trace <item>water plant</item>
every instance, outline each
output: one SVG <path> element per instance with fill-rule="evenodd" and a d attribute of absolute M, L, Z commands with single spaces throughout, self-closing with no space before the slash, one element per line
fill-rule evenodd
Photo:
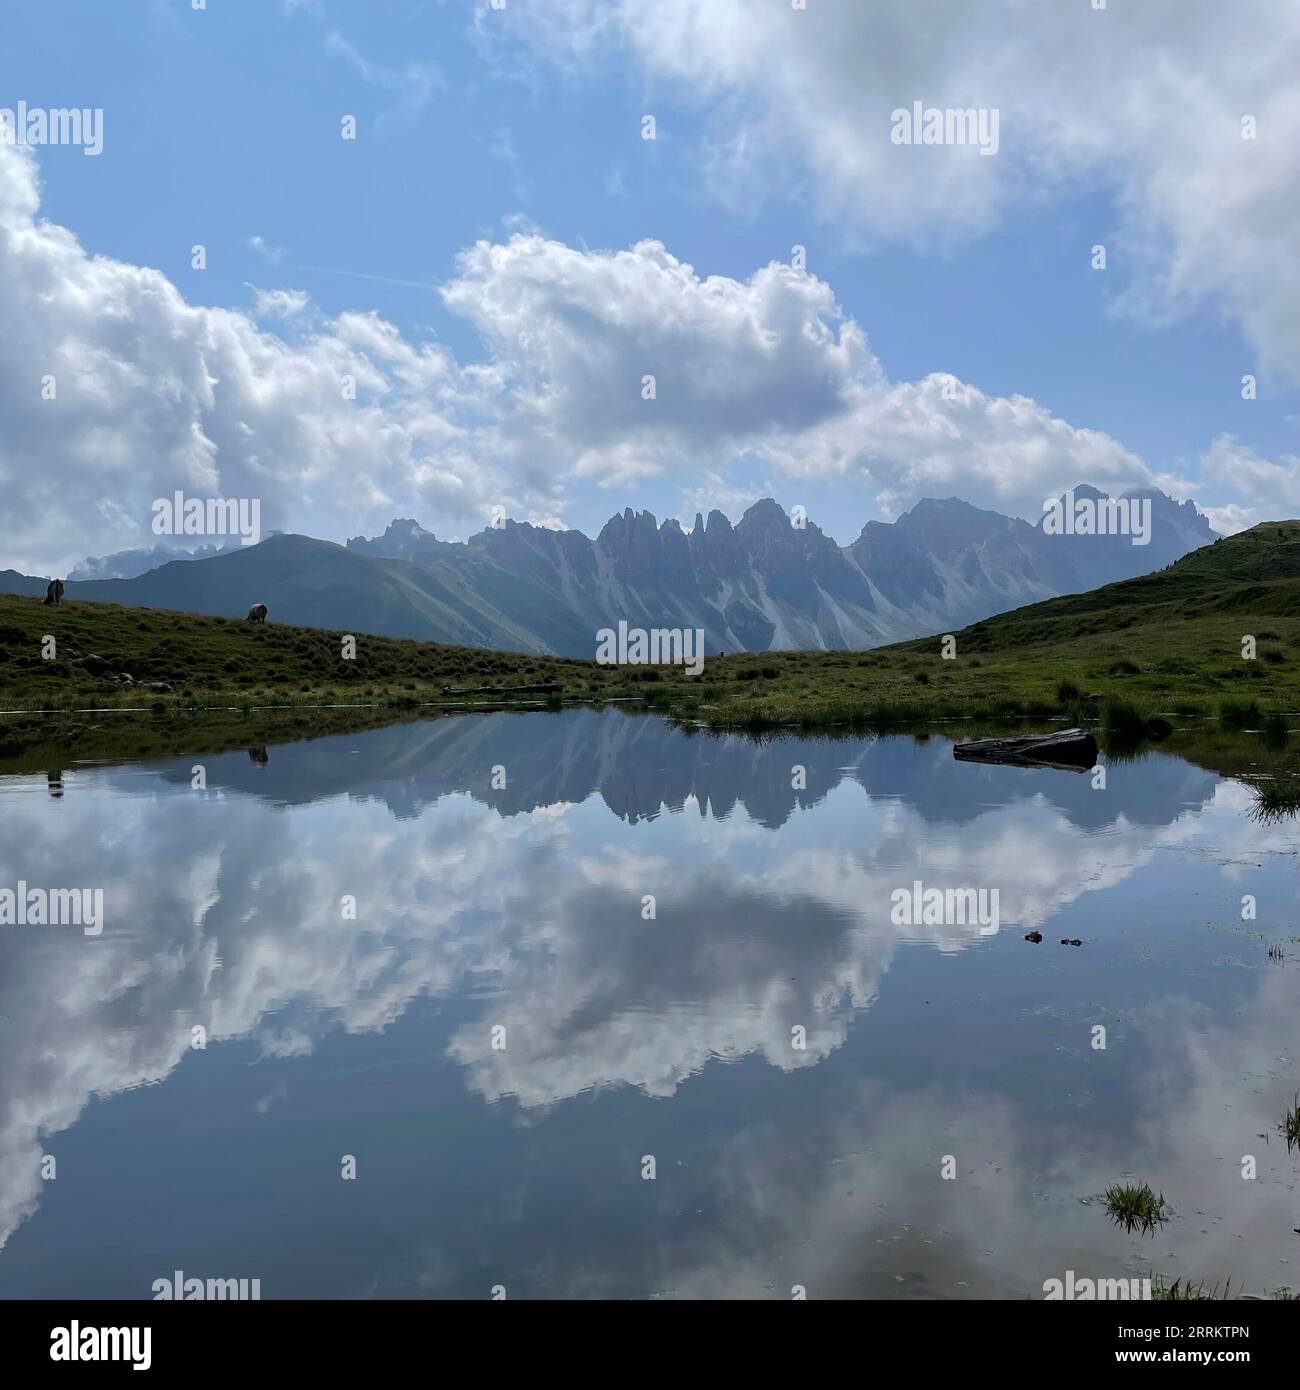
<path fill-rule="evenodd" d="M 1283 1120 L 1279 1127 L 1279 1131 L 1286 1140 L 1288 1152 L 1296 1148 L 1300 1148 L 1300 1093 L 1297 1094 L 1293 1103 L 1284 1114 Z"/>
<path fill-rule="evenodd" d="M 1104 1194 L 1107 1211 L 1116 1225 L 1121 1225 L 1130 1233 L 1136 1228 L 1143 1234 L 1151 1234 L 1168 1219 L 1167 1208 L 1163 1195 L 1157 1196 L 1148 1183 L 1138 1184 L 1115 1184 L 1108 1188 Z"/>
<path fill-rule="evenodd" d="M 1229 699 L 1221 702 L 1219 706 L 1220 723 L 1224 729 L 1241 729 L 1260 725 L 1262 717 L 1258 705 L 1255 701 Z"/>
<path fill-rule="evenodd" d="M 1300 813 L 1300 786 L 1270 781 L 1257 786 L 1255 793 L 1255 802 L 1250 814 L 1255 821 L 1267 824 L 1287 819 Z"/>

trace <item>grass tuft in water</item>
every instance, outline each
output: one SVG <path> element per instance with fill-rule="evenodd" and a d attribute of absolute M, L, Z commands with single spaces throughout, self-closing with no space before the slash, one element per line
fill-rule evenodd
<path fill-rule="evenodd" d="M 1190 1280 L 1175 1279 L 1172 1284 L 1167 1283 L 1161 1275 L 1152 1278 L 1151 1297 L 1152 1301 L 1207 1301 L 1231 1299 L 1231 1280 L 1226 1281 L 1221 1290 L 1218 1283 L 1208 1287 L 1204 1280 L 1194 1283 Z"/>
<path fill-rule="evenodd" d="M 1231 699 L 1220 702 L 1219 709 L 1220 724 L 1226 729 L 1240 729 L 1259 726 L 1262 718 L 1257 702 Z"/>
<path fill-rule="evenodd" d="M 1296 1148 L 1300 1148 L 1300 1093 L 1298 1093 L 1293 1104 L 1285 1113 L 1282 1122 L 1279 1126 L 1279 1131 L 1286 1140 L 1288 1153 Z"/>
<path fill-rule="evenodd" d="M 1168 1219 L 1167 1208 L 1163 1195 L 1157 1196 L 1148 1184 L 1144 1183 L 1139 1186 L 1131 1184 L 1116 1184 L 1107 1189 L 1105 1195 L 1106 1208 L 1115 1224 L 1121 1225 L 1130 1233 L 1136 1228 L 1143 1234 L 1151 1234 Z"/>
<path fill-rule="evenodd" d="M 1208 1301 L 1239 1300 L 1246 1295 L 1240 1290 L 1235 1296 L 1231 1291 L 1231 1280 L 1226 1280 L 1221 1289 L 1219 1284 L 1208 1285 L 1204 1280 L 1193 1282 L 1189 1279 L 1178 1278 L 1169 1284 L 1163 1276 L 1152 1274 L 1151 1279 L 1151 1301 Z M 1279 1301 L 1300 1301 L 1300 1295 L 1287 1285 L 1268 1292 L 1266 1298 Z"/>
<path fill-rule="evenodd" d="M 1250 815 L 1255 821 L 1266 824 L 1288 819 L 1300 813 L 1300 787 L 1273 781 L 1259 785 L 1256 789 L 1254 805 Z"/>

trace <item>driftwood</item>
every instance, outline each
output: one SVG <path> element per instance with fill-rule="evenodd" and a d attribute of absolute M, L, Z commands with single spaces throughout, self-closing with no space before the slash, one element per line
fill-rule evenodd
<path fill-rule="evenodd" d="M 1079 772 L 1090 770 L 1097 762 L 1099 747 L 1091 733 L 1075 728 L 1050 734 L 976 740 L 955 744 L 953 751 L 956 760 L 1036 768 L 1046 767 Z"/>

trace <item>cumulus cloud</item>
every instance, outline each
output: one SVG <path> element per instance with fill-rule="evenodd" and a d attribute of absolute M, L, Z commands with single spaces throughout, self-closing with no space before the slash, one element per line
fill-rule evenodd
<path fill-rule="evenodd" d="M 1300 266 L 1293 253 L 1300 217 L 1300 88 L 1293 81 L 1300 11 L 1263 0 L 1146 0 L 1142 5 L 1026 5 L 1010 0 L 936 0 L 921 7 L 908 0 L 821 0 L 805 9 L 732 0 L 538 0 L 508 12 L 479 11 L 477 29 L 489 51 L 515 58 L 519 46 L 574 75 L 587 75 L 622 52 L 644 71 L 659 102 L 702 106 L 710 124 L 698 154 L 709 188 L 750 208 L 774 190 L 806 197 L 819 215 L 857 237 L 932 245 L 987 230 L 1016 209 L 1060 193 L 1103 187 L 1115 201 L 1113 232 L 1129 309 L 1162 316 L 1204 299 L 1234 315 L 1262 360 L 1295 377 L 1300 356 Z M 998 109 L 1001 151 L 987 159 L 968 146 L 897 146 L 890 141 L 891 113 L 918 100 L 932 106 Z M 1242 138 L 1247 115 L 1255 119 L 1255 139 Z"/>
<path fill-rule="evenodd" d="M 36 165 L 29 152 L 0 147 L 0 316 L 11 328 L 0 344 L 0 475 L 12 519 L 7 564 L 38 571 L 80 559 L 90 534 L 101 552 L 150 542 L 151 501 L 174 492 L 261 498 L 264 527 L 340 538 L 415 510 L 446 528 L 484 522 L 497 503 L 511 514 L 563 518 L 569 489 L 584 482 L 613 486 L 664 475 L 688 488 L 709 471 L 721 477 L 742 457 L 787 476 L 851 476 L 888 511 L 935 492 L 1036 517 L 1043 498 L 1082 479 L 1119 486 L 1150 482 L 1144 463 L 1107 435 L 1070 425 L 1027 397 L 994 398 L 947 375 L 891 383 L 860 325 L 843 313 L 830 286 L 804 270 L 773 262 L 743 279 L 702 275 L 655 240 L 617 251 L 579 250 L 529 231 L 465 249 L 441 294 L 483 338 L 482 360 L 460 363 L 441 344 L 413 341 L 373 312 L 315 313 L 303 291 L 277 287 L 255 292 L 256 313 L 195 306 L 161 273 L 87 252 L 70 231 L 40 218 Z"/>
<path fill-rule="evenodd" d="M 6 563 L 36 569 L 81 558 L 92 536 L 99 550 L 150 541 L 151 500 L 182 488 L 196 495 L 259 497 L 267 529 L 299 529 L 341 537 L 357 517 L 391 516 L 396 498 L 454 517 L 484 516 L 501 493 L 471 429 L 457 419 L 465 383 L 449 355 L 437 345 L 413 344 L 372 313 L 344 313 L 292 342 L 260 328 L 242 311 L 192 306 L 162 273 L 88 253 L 69 230 L 40 219 L 36 166 L 28 153 L 0 148 L 0 322 L 0 476 L 9 524 Z M 287 308 L 298 302 L 288 293 L 276 302 Z M 355 380 L 355 399 L 346 398 L 347 379 Z"/>
<path fill-rule="evenodd" d="M 254 297 L 255 311 L 259 316 L 289 319 L 297 317 L 307 311 L 310 303 L 310 298 L 306 291 L 283 289 L 266 291 L 254 287 Z"/>
<path fill-rule="evenodd" d="M 554 441 L 570 454 L 573 473 L 610 485 L 676 472 L 687 458 L 692 470 L 721 466 L 743 452 L 795 476 L 858 476 L 885 508 L 898 508 L 926 492 L 959 492 L 969 500 L 1038 515 L 1042 498 L 1082 478 L 1122 486 L 1151 481 L 1143 462 L 1103 433 L 1075 428 L 1026 397 L 992 398 L 948 375 L 935 374 L 915 383 L 890 383 L 861 326 L 843 314 L 829 285 L 807 272 L 773 262 L 745 280 L 700 275 L 654 240 L 615 253 L 580 251 L 535 234 L 513 236 L 504 244 L 479 243 L 458 258 L 458 275 L 442 291 L 448 305 L 476 325 L 506 386 L 500 402 L 502 438 L 536 449 L 538 441 Z"/>
<path fill-rule="evenodd" d="M 1206 509 L 1212 524 L 1227 535 L 1263 521 L 1283 519 L 1300 514 L 1300 457 L 1288 453 L 1276 461 L 1265 458 L 1230 434 L 1225 433 L 1215 439 L 1201 461 L 1201 480 L 1235 495 L 1241 500 L 1218 508 Z"/>

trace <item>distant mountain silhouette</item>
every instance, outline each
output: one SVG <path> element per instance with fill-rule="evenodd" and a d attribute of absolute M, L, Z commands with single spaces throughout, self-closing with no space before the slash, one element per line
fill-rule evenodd
<path fill-rule="evenodd" d="M 272 621 L 571 657 L 592 658 L 599 630 L 625 620 L 630 626 L 703 628 L 707 650 L 857 649 L 959 627 L 1015 607 L 1155 571 L 1217 538 L 1195 506 L 1153 491 L 1135 495 L 1151 501 L 1151 541 L 1135 546 L 1127 535 L 1048 535 L 1044 528 L 954 499 L 922 501 L 893 523 L 868 522 L 855 542 L 842 548 L 810 522 L 800 528 L 771 498 L 753 504 L 735 526 L 718 510 L 696 518 L 693 530 L 628 509 L 610 519 L 597 537 L 514 522 L 485 530 L 462 543 L 444 542 L 412 519 L 396 519 L 379 538 L 354 537 L 344 546 L 290 534 L 205 558 L 174 560 L 139 576 L 68 582 L 67 597 L 239 617 L 254 600 L 269 603 Z M 43 595 L 45 580 L 0 572 L 3 591 Z M 1094 501 L 1106 495 L 1081 485 L 1075 498 Z"/>

